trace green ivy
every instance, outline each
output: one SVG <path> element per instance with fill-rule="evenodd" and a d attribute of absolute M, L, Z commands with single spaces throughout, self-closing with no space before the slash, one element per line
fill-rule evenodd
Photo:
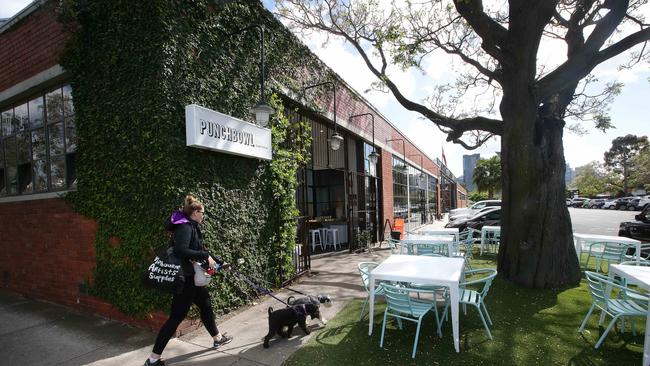
<path fill-rule="evenodd" d="M 145 289 L 140 285 L 140 274 L 153 258 L 154 251 L 167 243 L 164 225 L 172 211 L 179 207 L 185 194 L 192 193 L 205 204 L 207 216 L 202 228 L 206 243 L 212 252 L 233 263 L 240 258 L 246 259 L 241 271 L 277 284 L 292 276 L 297 210 L 295 202 L 296 170 L 309 159 L 310 124 L 287 118 L 281 98 L 272 95 L 270 102 L 277 111 L 272 120 L 273 160 L 269 162 L 212 152 L 185 146 L 185 105 L 194 103 L 243 119 L 250 119 L 249 110 L 259 99 L 259 37 L 255 31 L 230 35 L 251 24 L 262 24 L 266 29 L 267 86 L 288 94 L 297 93 L 301 85 L 331 77 L 326 68 L 257 1 L 236 2 L 219 5 L 207 0 L 94 1 L 67 0 L 62 2 L 60 17 L 72 34 L 61 63 L 70 74 L 76 111 L 79 146 L 77 165 L 78 189 L 67 196 L 75 210 L 98 221 L 96 244 L 96 267 L 90 293 L 106 300 L 128 314 L 139 314 L 168 307 L 168 297 Z M 210 287 L 215 311 L 225 312 L 252 301 L 255 291 L 229 273 L 220 273 Z"/>

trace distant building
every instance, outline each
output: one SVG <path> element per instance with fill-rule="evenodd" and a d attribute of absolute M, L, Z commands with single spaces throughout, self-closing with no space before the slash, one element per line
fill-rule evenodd
<path fill-rule="evenodd" d="M 476 186 L 473 181 L 473 175 L 475 167 L 477 163 L 480 158 L 480 154 L 474 154 L 470 155 L 463 155 L 463 175 L 465 186 L 468 192 L 476 191 Z"/>

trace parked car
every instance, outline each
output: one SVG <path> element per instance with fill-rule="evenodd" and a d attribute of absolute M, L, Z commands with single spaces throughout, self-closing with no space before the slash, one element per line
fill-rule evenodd
<path fill-rule="evenodd" d="M 638 210 L 636 211 L 641 211 L 643 208 L 644 207 L 640 204 L 641 198 L 639 197 L 638 197 L 631 199 L 627 204 L 627 210 L 631 211 Z"/>
<path fill-rule="evenodd" d="M 479 201 L 475 203 L 469 207 L 453 209 L 454 210 L 449 211 L 449 217 L 457 216 L 457 215 L 470 213 L 468 212 L 472 211 L 476 211 L 482 208 L 489 206 L 501 206 L 501 200 L 482 200 L 484 201 Z"/>
<path fill-rule="evenodd" d="M 582 205 L 578 205 L 578 207 L 585 208 L 589 208 L 591 200 L 591 199 L 588 198 L 583 201 Z"/>
<path fill-rule="evenodd" d="M 623 198 L 619 198 L 616 200 L 615 209 L 620 210 L 626 210 L 627 208 L 628 202 L 634 197 L 621 197 Z"/>
<path fill-rule="evenodd" d="M 612 210 L 616 209 L 616 204 L 617 200 L 615 199 L 611 199 L 606 201 L 605 202 L 601 208 L 604 209 L 612 209 Z"/>
<path fill-rule="evenodd" d="M 604 205 L 605 201 L 605 199 L 592 199 L 589 201 L 588 208 L 592 209 L 596 208 L 600 208 Z"/>
<path fill-rule="evenodd" d="M 499 208 L 481 213 L 474 216 L 463 219 L 456 220 L 448 223 L 444 226 L 447 228 L 457 228 L 462 231 L 469 227 L 479 230 L 484 226 L 500 226 L 501 208 Z"/>
<path fill-rule="evenodd" d="M 566 202 L 567 207 L 571 205 L 571 199 L 568 198 L 567 197 Z"/>
<path fill-rule="evenodd" d="M 465 219 L 479 214 L 484 212 L 493 210 L 498 209 L 501 207 L 499 206 L 487 206 L 475 211 L 471 211 L 465 214 L 460 214 L 449 218 L 449 221 L 454 221 L 460 219 Z"/>
<path fill-rule="evenodd" d="M 650 206 L 647 206 L 641 213 L 636 215 L 634 221 L 626 221 L 620 223 L 618 235 L 635 239 L 639 240 L 643 242 L 650 242 Z"/>
<path fill-rule="evenodd" d="M 587 198 L 578 197 L 571 199 L 571 203 L 570 206 L 573 207 L 582 207 L 582 205 Z"/>
<path fill-rule="evenodd" d="M 650 195 L 646 195 L 641 198 L 638 205 L 641 209 L 645 209 L 645 208 L 650 206 Z"/>

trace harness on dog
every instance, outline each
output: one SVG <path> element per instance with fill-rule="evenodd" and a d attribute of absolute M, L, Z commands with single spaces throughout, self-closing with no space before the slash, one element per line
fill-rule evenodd
<path fill-rule="evenodd" d="M 305 316 L 305 317 L 307 316 L 307 312 L 306 308 L 304 304 L 301 304 L 297 305 L 292 305 L 291 307 L 296 314 L 296 315 L 300 317 Z"/>

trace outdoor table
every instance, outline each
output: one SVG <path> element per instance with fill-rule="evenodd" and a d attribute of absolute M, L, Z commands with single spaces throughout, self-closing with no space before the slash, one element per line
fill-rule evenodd
<path fill-rule="evenodd" d="M 601 242 L 608 242 L 626 244 L 631 245 L 635 245 L 636 249 L 635 254 L 637 262 L 641 261 L 640 260 L 641 248 L 641 241 L 625 237 L 616 236 L 612 236 L 592 234 L 573 233 L 574 240 L 574 244 L 577 255 L 580 261 L 581 252 L 583 245 L 587 245 L 592 243 Z"/>
<path fill-rule="evenodd" d="M 459 229 L 457 228 L 432 228 L 428 229 L 421 229 L 416 231 L 416 234 L 425 235 L 454 235 L 456 241 L 459 241 Z"/>
<path fill-rule="evenodd" d="M 446 244 L 448 248 L 448 254 L 449 256 L 453 255 L 454 251 L 454 238 L 450 235 L 426 235 L 408 234 L 403 237 L 400 242 L 409 246 L 409 253 L 412 252 L 412 246 L 419 244 L 428 244 L 437 245 Z"/>
<path fill-rule="evenodd" d="M 450 287 L 450 294 L 451 314 L 454 344 L 456 351 L 459 352 L 459 321 L 458 317 L 459 301 L 459 285 L 462 275 L 465 261 L 461 258 L 438 257 L 397 255 L 392 255 L 370 272 L 369 301 L 369 336 L 372 335 L 373 327 L 374 302 L 376 281 L 389 281 L 412 282 Z"/>
<path fill-rule="evenodd" d="M 638 285 L 647 290 L 650 291 L 650 267 L 643 266 L 612 264 L 609 268 L 609 275 L 612 279 L 616 275 L 627 279 L 631 282 Z M 650 303 L 648 313 L 646 320 L 646 328 L 644 342 L 644 347 L 642 365 L 645 366 L 650 366 Z"/>
<path fill-rule="evenodd" d="M 484 250 L 484 247 L 486 243 L 487 235 L 489 233 L 494 233 L 492 234 L 500 233 L 502 227 L 498 226 L 483 226 L 481 229 L 480 251 L 480 255 L 482 255 Z"/>

